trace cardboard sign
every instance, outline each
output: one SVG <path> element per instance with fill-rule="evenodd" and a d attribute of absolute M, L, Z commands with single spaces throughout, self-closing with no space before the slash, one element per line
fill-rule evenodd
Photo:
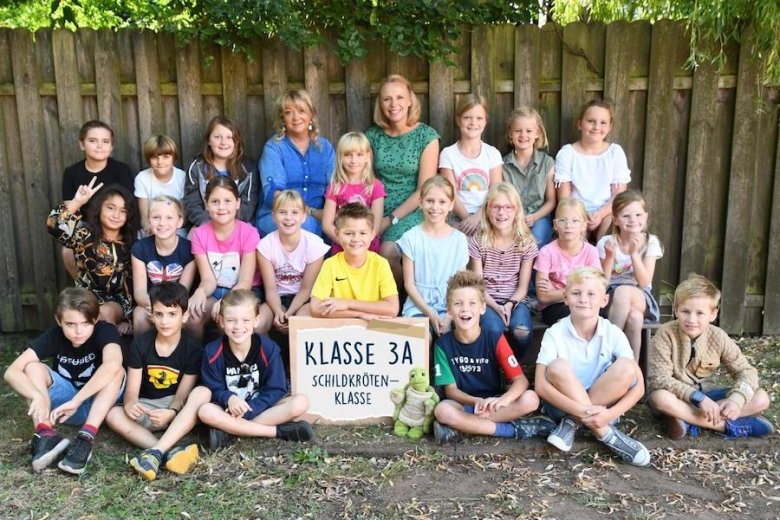
<path fill-rule="evenodd" d="M 385 422 L 393 416 L 394 406 L 390 399 L 391 389 L 406 386 L 411 367 L 429 367 L 429 331 L 427 318 L 399 318 L 390 320 L 329 319 L 290 317 L 290 333 L 291 392 L 305 394 L 310 402 L 308 418 L 316 422 L 337 424 L 354 422 L 365 423 Z"/>

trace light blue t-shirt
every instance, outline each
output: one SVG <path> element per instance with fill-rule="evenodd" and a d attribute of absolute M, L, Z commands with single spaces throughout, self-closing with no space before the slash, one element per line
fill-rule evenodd
<path fill-rule="evenodd" d="M 449 278 L 457 272 L 465 268 L 469 259 L 467 244 L 467 237 L 461 232 L 454 229 L 448 236 L 439 238 L 430 237 L 423 232 L 420 224 L 407 231 L 397 242 L 403 254 L 414 262 L 414 276 L 416 288 L 425 302 L 440 315 L 446 314 L 446 289 Z M 419 316 L 423 313 L 408 296 L 403 307 L 402 313 L 403 317 Z"/>

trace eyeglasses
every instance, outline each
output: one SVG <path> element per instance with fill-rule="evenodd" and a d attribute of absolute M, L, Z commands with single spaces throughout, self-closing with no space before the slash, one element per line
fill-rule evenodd
<path fill-rule="evenodd" d="M 582 219 L 574 218 L 558 218 L 553 221 L 564 227 L 570 225 L 575 226 L 580 225 L 583 221 Z"/>
<path fill-rule="evenodd" d="M 502 211 L 511 212 L 516 209 L 515 205 L 511 204 L 490 204 L 488 207 L 491 212 L 498 213 Z"/>

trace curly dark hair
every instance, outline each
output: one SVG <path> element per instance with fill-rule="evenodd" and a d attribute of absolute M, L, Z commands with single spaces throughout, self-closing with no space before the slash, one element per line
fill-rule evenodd
<path fill-rule="evenodd" d="M 102 229 L 100 221 L 100 212 L 105 201 L 114 196 L 120 196 L 124 201 L 126 212 L 126 221 L 120 232 L 121 241 L 129 247 L 134 241 L 136 233 L 136 203 L 131 193 L 124 187 L 118 184 L 110 184 L 96 193 L 90 202 L 89 208 L 86 216 L 86 220 L 95 230 Z"/>

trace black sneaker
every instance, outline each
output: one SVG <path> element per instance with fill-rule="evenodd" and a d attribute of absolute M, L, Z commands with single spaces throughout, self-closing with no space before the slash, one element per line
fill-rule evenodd
<path fill-rule="evenodd" d="M 130 465 L 136 472 L 147 480 L 152 481 L 156 479 L 161 461 L 161 456 L 159 450 L 146 449 L 135 455 L 129 462 Z"/>
<path fill-rule="evenodd" d="M 544 415 L 538 415 L 536 416 L 519 418 L 511 422 L 515 428 L 515 438 L 520 439 L 526 439 L 541 435 L 548 436 L 557 426 L 556 422 Z"/>
<path fill-rule="evenodd" d="M 38 473 L 53 463 L 68 446 L 70 441 L 57 435 L 47 436 L 42 436 L 36 433 L 33 436 L 30 442 L 32 453 L 32 468 L 34 472 Z"/>
<path fill-rule="evenodd" d="M 236 441 L 236 437 L 222 430 L 215 428 L 209 428 L 209 447 L 211 451 L 216 450 L 222 447 L 226 447 Z"/>
<path fill-rule="evenodd" d="M 64 458 L 59 462 L 58 467 L 62 470 L 69 473 L 77 475 L 81 475 L 85 470 L 87 463 L 91 459 L 94 440 L 88 435 L 83 433 L 79 433 L 74 442 L 68 450 Z"/>
<path fill-rule="evenodd" d="M 463 436 L 459 431 L 455 430 L 448 426 L 440 423 L 438 421 L 434 421 L 433 425 L 434 437 L 439 444 L 452 443 L 458 443 L 463 440 Z"/>
<path fill-rule="evenodd" d="M 312 427 L 307 421 L 293 421 L 276 425 L 277 432 L 275 436 L 279 439 L 287 441 L 306 441 L 311 440 L 314 436 L 314 432 Z"/>

